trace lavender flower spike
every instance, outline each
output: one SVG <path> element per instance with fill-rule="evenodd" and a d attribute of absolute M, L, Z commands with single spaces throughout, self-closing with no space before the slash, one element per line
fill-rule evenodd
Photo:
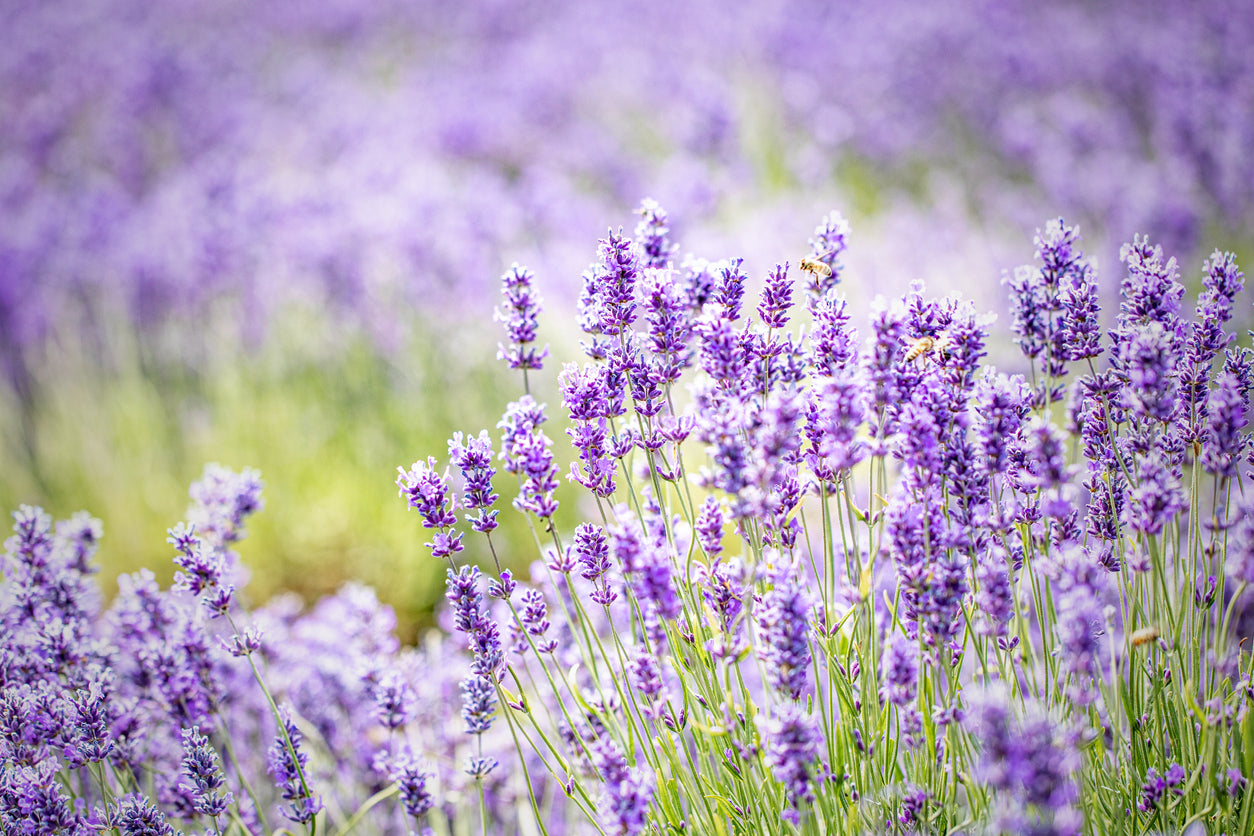
<path fill-rule="evenodd" d="M 233 800 L 230 792 L 219 793 L 225 783 L 217 753 L 197 726 L 181 730 L 184 753 L 182 764 L 184 774 L 192 784 L 195 810 L 204 815 L 215 817 L 222 814 Z"/>
<path fill-rule="evenodd" d="M 418 510 L 423 520 L 423 527 L 440 529 L 428 546 L 437 558 L 450 557 L 463 549 L 460 532 L 448 531 L 458 520 L 453 512 L 454 500 L 448 493 L 447 474 L 441 475 L 435 470 L 436 462 L 435 457 L 428 457 L 427 462 L 416 461 L 408 471 L 398 466 L 399 475 L 396 481 L 400 497 L 406 499 L 410 507 Z"/>
<path fill-rule="evenodd" d="M 540 299 L 532 285 L 535 276 L 526 268 L 514 263 L 501 278 L 503 301 L 494 313 L 494 320 L 504 323 L 509 343 L 508 347 L 503 343 L 499 343 L 497 357 L 506 361 L 510 369 L 539 370 L 543 368 L 543 361 L 549 354 L 548 348 L 538 349 L 532 345 L 536 339 L 538 327 L 537 316 L 541 310 Z"/>
<path fill-rule="evenodd" d="M 268 771 L 275 781 L 284 799 L 292 803 L 283 812 L 288 818 L 299 823 L 308 823 L 322 808 L 321 798 L 314 795 L 309 788 L 306 768 L 308 756 L 300 747 L 303 737 L 291 718 L 290 711 L 281 708 L 280 713 L 283 726 L 267 753 Z"/>
<path fill-rule="evenodd" d="M 766 759 L 776 777 L 786 788 L 789 807 L 781 816 L 795 825 L 800 823 L 800 806 L 815 801 L 815 781 L 814 766 L 818 758 L 823 736 L 816 720 L 800 705 L 786 702 L 778 705 L 766 725 Z"/>

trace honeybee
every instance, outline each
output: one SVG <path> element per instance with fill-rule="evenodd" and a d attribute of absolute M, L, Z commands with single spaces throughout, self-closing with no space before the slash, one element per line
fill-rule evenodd
<path fill-rule="evenodd" d="M 913 341 L 905 356 L 904 361 L 908 363 L 916 360 L 932 351 L 936 343 L 935 338 L 924 336 Z"/>
<path fill-rule="evenodd" d="M 948 360 L 951 352 L 955 346 L 955 342 L 952 336 L 947 331 L 940 334 L 935 337 L 932 349 L 933 355 L 937 358 L 938 362 L 942 363 Z"/>
<path fill-rule="evenodd" d="M 815 276 L 821 278 L 829 278 L 832 274 L 832 269 L 828 264 L 813 258 L 807 257 L 800 260 L 799 267 L 802 271 L 810 273 Z"/>

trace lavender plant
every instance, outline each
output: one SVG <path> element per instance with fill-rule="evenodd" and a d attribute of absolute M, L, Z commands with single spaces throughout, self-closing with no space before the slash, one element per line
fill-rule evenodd
<path fill-rule="evenodd" d="M 1247 648 L 1254 578 L 1254 512 L 1242 469 L 1254 463 L 1246 417 L 1254 357 L 1225 331 L 1244 283 L 1233 256 L 1217 252 L 1206 261 L 1196 316 L 1185 316 L 1179 265 L 1143 237 L 1125 247 L 1122 303 L 1104 332 L 1077 228 L 1052 220 L 1037 236 L 1037 260 L 1008 282 L 1028 375 L 1007 375 L 983 364 L 992 320 L 958 298 L 928 299 L 921 285 L 873 312 L 865 341 L 854 332 L 838 286 L 851 231 L 836 212 L 822 220 L 800 262 L 813 280 L 797 282 L 784 262 L 771 269 L 755 307 L 742 260 L 681 257 L 659 206 L 646 202 L 637 242 L 611 230 L 588 273 L 581 314 L 589 360 L 559 373 L 570 448 L 549 435 L 547 407 L 525 391 L 545 368 L 511 318 L 505 360 L 528 374 L 497 428 L 450 438 L 447 467 L 430 455 L 399 471 L 396 487 L 429 533 L 430 557 L 447 565 L 447 608 L 417 648 L 400 646 L 394 613 L 354 584 L 307 610 L 290 597 L 248 609 L 246 572 L 235 549 L 261 502 L 260 474 L 211 466 L 193 487 L 187 518 L 168 532 L 178 576 L 166 591 L 146 571 L 120 579 L 118 596 L 106 608 L 91 575 L 102 526 L 84 513 L 57 524 L 33 507 L 20 508 L 0 562 L 0 827 L 5 834 L 286 834 L 1032 832 L 1248 832 L 1254 759 L 1254 659 Z M 505 481 L 536 543 L 529 579 L 467 563 L 465 541 L 484 536 L 490 555 Z M 566 532 L 557 511 L 565 502 L 583 519 Z M 525 270 L 506 273 L 507 299 Z"/>
<path fill-rule="evenodd" d="M 740 258 L 711 262 L 679 254 L 658 204 L 648 201 L 636 242 L 611 229 L 585 276 L 579 311 L 589 363 L 568 363 L 560 377 L 574 458 L 565 493 L 552 477 L 554 441 L 542 430 L 546 409 L 525 393 L 505 410 L 500 459 L 519 478 L 515 507 L 532 520 L 537 552 L 530 586 L 515 599 L 509 574 L 489 582 L 504 605 L 492 612 L 473 602 L 478 574 L 447 552 L 450 594 L 484 682 L 462 692 L 472 736 L 494 716 L 508 727 L 528 776 L 561 786 L 565 804 L 530 809 L 540 832 L 667 833 L 991 832 L 1244 832 L 1252 826 L 1248 781 L 1254 764 L 1253 661 L 1239 625 L 1250 606 L 1250 507 L 1242 467 L 1254 463 L 1246 423 L 1251 357 L 1224 329 L 1244 282 L 1231 253 L 1209 258 L 1194 319 L 1184 316 L 1178 263 L 1141 236 L 1123 249 L 1122 302 L 1107 330 L 1101 328 L 1094 268 L 1080 249 L 1079 228 L 1054 219 L 1036 235 L 1036 261 L 1008 278 L 1013 329 L 1029 375 L 1008 375 L 983 364 L 993 319 L 957 297 L 929 298 L 918 284 L 904 298 L 878 305 L 865 342 L 852 330 L 839 286 L 850 229 L 837 212 L 823 219 L 801 263 L 810 280 L 796 283 L 785 262 L 768 273 L 754 317 Z M 561 532 L 552 510 L 573 501 L 587 521 Z M 503 277 L 507 295 L 521 270 Z M 514 636 L 502 654 L 498 631 Z"/>

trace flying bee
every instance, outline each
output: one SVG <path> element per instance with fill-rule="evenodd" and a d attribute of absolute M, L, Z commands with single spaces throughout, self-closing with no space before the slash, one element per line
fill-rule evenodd
<path fill-rule="evenodd" d="M 933 337 L 924 336 L 913 341 L 905 356 L 904 361 L 908 363 L 916 360 L 932 351 L 935 345 L 936 341 Z"/>
<path fill-rule="evenodd" d="M 818 278 L 829 278 L 832 274 L 832 269 L 828 264 L 813 258 L 807 257 L 800 260 L 799 267 L 802 271 L 810 273 Z"/>

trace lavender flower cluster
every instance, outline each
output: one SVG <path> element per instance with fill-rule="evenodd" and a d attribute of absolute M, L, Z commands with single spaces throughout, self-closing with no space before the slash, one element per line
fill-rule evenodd
<path fill-rule="evenodd" d="M 528 392 L 505 409 L 499 460 L 520 478 L 515 507 L 532 518 L 538 557 L 529 587 L 516 600 L 508 571 L 490 582 L 501 626 L 483 624 L 481 603 L 457 618 L 476 661 L 491 657 L 490 689 L 462 689 L 466 715 L 484 719 L 484 705 L 569 797 L 567 813 L 604 833 L 1105 832 L 1113 828 L 1172 831 L 1200 821 L 1217 832 L 1244 832 L 1254 816 L 1245 788 L 1254 760 L 1252 658 L 1237 624 L 1251 607 L 1246 469 L 1254 463 L 1246 417 L 1254 355 L 1228 332 L 1244 282 L 1233 254 L 1216 252 L 1203 264 L 1196 313 L 1186 318 L 1179 264 L 1143 236 L 1122 248 L 1121 306 L 1103 326 L 1095 267 L 1082 251 L 1079 229 L 1057 218 L 1037 232 L 1035 262 L 1006 274 L 1011 330 L 1029 374 L 1010 376 L 984 364 L 993 318 L 956 297 L 930 298 L 919 283 L 902 299 L 877 304 L 865 340 L 854 331 L 840 288 L 851 227 L 834 211 L 815 228 L 808 253 L 768 270 L 755 307 L 743 258 L 710 261 L 681 251 L 657 202 L 645 201 L 634 239 L 613 228 L 599 243 L 578 303 L 586 363 L 567 363 L 558 376 L 573 460 L 567 477 L 584 521 L 563 537 L 554 514 L 562 496 L 544 409 Z M 536 299 L 531 273 L 516 265 L 501 279 L 506 299 Z M 464 601 L 471 570 L 447 552 L 451 600 Z M 530 393 L 543 366 L 502 350 Z M 537 340 L 501 315 L 516 346 Z M 446 473 L 438 494 L 457 490 Z"/>
<path fill-rule="evenodd" d="M 993 319 L 957 297 L 929 298 L 922 286 L 875 307 L 864 339 L 855 332 L 841 290 L 853 230 L 836 211 L 821 220 L 801 257 L 768 270 L 755 306 L 752 276 L 741 258 L 701 259 L 671 242 L 665 210 L 648 200 L 632 236 L 612 228 L 596 247 L 579 302 L 586 358 L 557 374 L 568 448 L 537 397 L 548 358 L 538 345 L 536 276 L 516 264 L 503 277 L 501 360 L 520 373 L 520 390 L 495 429 L 450 438 L 447 467 L 431 455 L 398 470 L 398 495 L 416 512 L 431 556 L 447 564 L 447 608 L 417 648 L 400 647 L 392 613 L 355 585 L 305 611 L 291 598 L 248 610 L 237 544 L 261 503 L 259 474 L 211 466 L 193 487 L 187 520 L 168 532 L 179 574 L 166 591 L 147 572 L 121 579 L 119 596 L 105 608 L 90 575 L 101 526 L 83 514 L 55 526 L 44 512 L 24 506 L 5 545 L 0 613 L 0 823 L 5 833 L 173 834 L 175 825 L 221 834 L 334 833 L 1026 833 L 1250 831 L 1254 766 L 1254 657 L 1243 644 L 1254 598 L 1254 504 L 1247 483 L 1254 456 L 1247 419 L 1254 355 L 1229 332 L 1244 284 L 1234 256 L 1217 251 L 1203 264 L 1195 316 L 1186 316 L 1179 263 L 1139 235 L 1123 249 L 1121 305 L 1105 325 L 1077 227 L 1051 220 L 1037 233 L 1035 263 L 1007 274 L 1012 330 L 1030 372 L 1011 376 L 983 364 Z M 528 579 L 502 567 L 494 537 L 504 481 L 536 538 Z M 467 563 L 464 539 L 483 536 L 492 567 Z"/>

